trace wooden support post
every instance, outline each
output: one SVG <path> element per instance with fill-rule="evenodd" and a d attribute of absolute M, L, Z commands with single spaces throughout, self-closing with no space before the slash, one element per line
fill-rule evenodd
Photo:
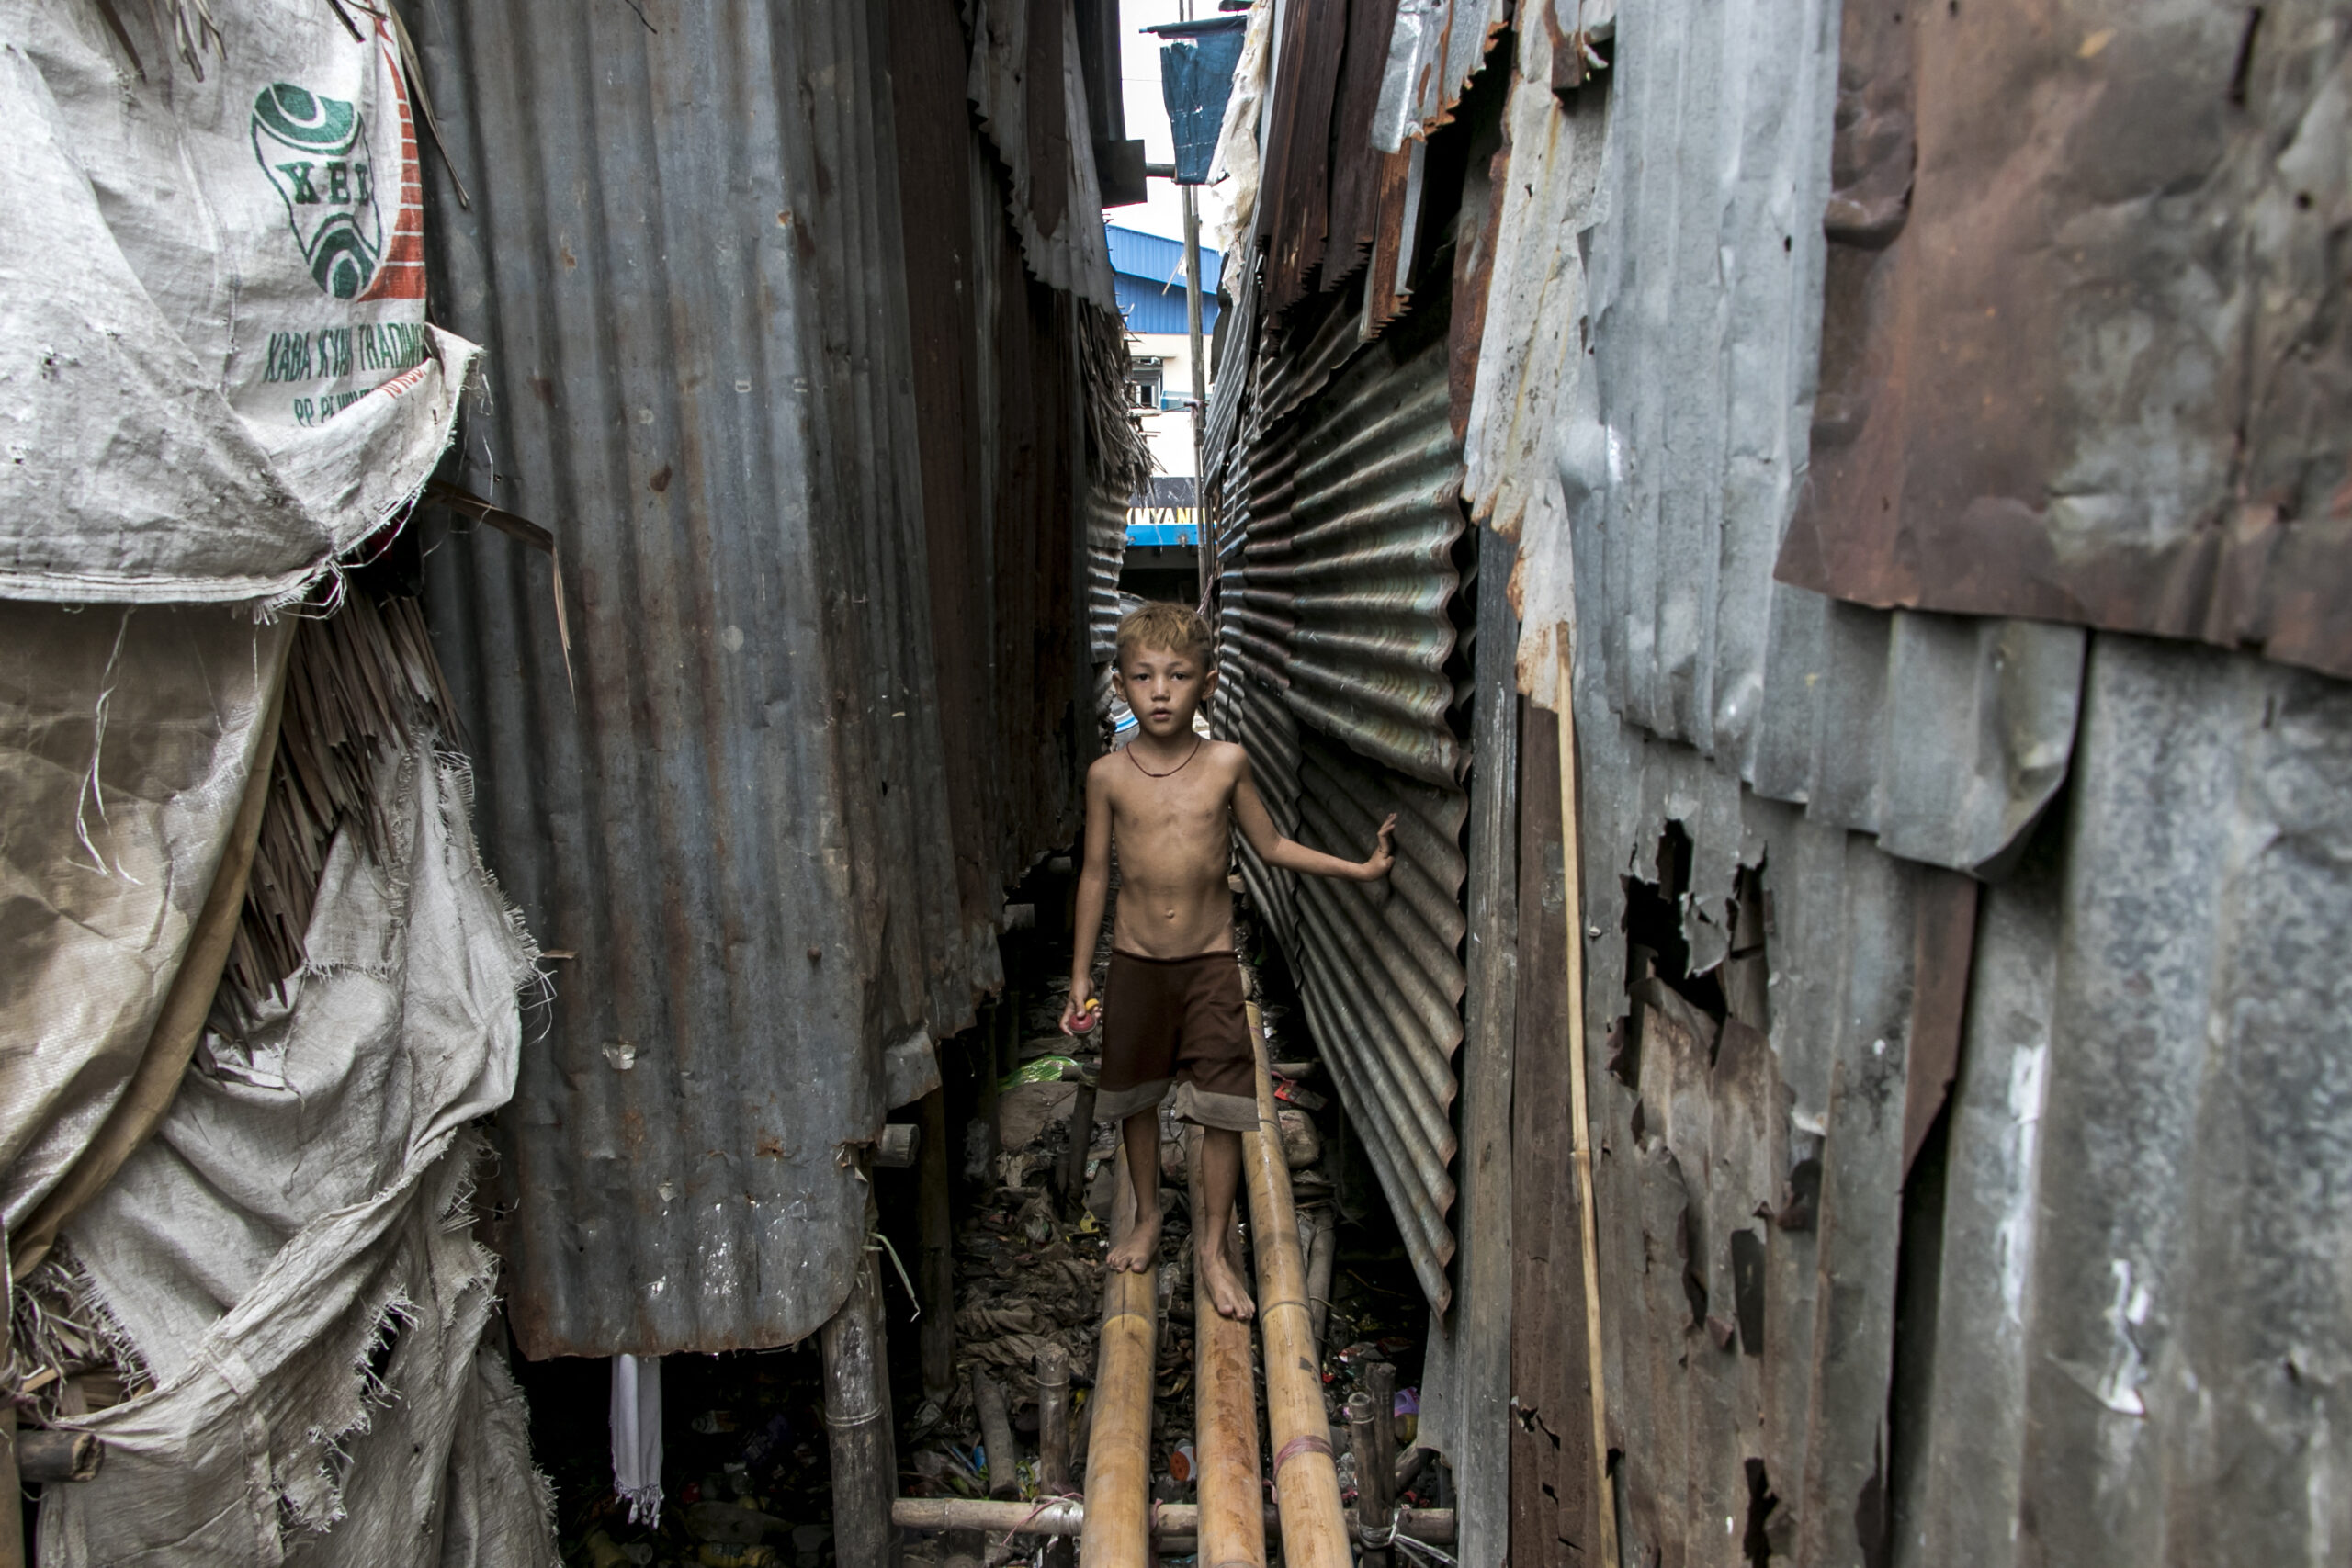
<path fill-rule="evenodd" d="M 19 1481 L 40 1483 L 85 1482 L 96 1478 L 105 1451 L 100 1440 L 92 1433 L 37 1428 L 17 1430 L 15 1446 Z"/>
<path fill-rule="evenodd" d="M 1105 1271 L 1095 1386 L 1089 1405 L 1091 1415 L 1080 1568 L 1140 1568 L 1149 1561 L 1148 1533 L 1151 1417 L 1156 1337 L 1154 1271 Z M 1111 1230 L 1114 1243 L 1136 1222 L 1133 1186 L 1122 1147 L 1116 1170 L 1117 1196 Z"/>
<path fill-rule="evenodd" d="M 1335 1270 L 1339 1217 L 1335 1211 L 1328 1210 L 1302 1212 L 1301 1222 L 1314 1221 L 1314 1231 L 1306 1246 L 1306 1280 L 1310 1321 L 1317 1364 L 1321 1367 L 1329 1320 L 1330 1290 Z"/>
<path fill-rule="evenodd" d="M 830 1438 L 835 1560 L 841 1568 L 888 1568 L 896 1562 L 898 1535 L 890 1517 L 898 1477 L 888 1386 L 882 1289 L 876 1253 L 865 1250 L 847 1300 L 820 1332 L 826 1423 Z"/>
<path fill-rule="evenodd" d="M 1564 623 L 1556 635 L 1558 663 L 1555 695 L 1558 737 L 1565 905 L 1568 929 L 1566 941 L 1566 994 L 1564 999 L 1567 1023 L 1572 1161 L 1578 1201 L 1595 1480 L 1594 1500 L 1600 1562 L 1613 1568 L 1621 1560 L 1611 1475 L 1609 1469 L 1605 1372 L 1598 1254 L 1596 1201 L 1593 1190 L 1584 1005 L 1584 936 L 1580 883 L 1580 845 L 1570 633 Z"/>
<path fill-rule="evenodd" d="M 1199 1514 L 1196 1548 L 1203 1568 L 1264 1568 L 1266 1558 L 1251 1335 L 1249 1324 L 1218 1315 L 1203 1272 L 1194 1266 L 1195 1399 Z M 1189 1138 L 1189 1173 L 1193 1215 L 1204 1215 L 1202 1134 L 1196 1129 Z"/>
<path fill-rule="evenodd" d="M 1286 1568 L 1351 1568 L 1349 1534 L 1339 1490 L 1328 1415 L 1313 1347 L 1296 1219 L 1267 1066 L 1261 1015 L 1254 1001 L 1247 1007 L 1256 1059 L 1260 1127 L 1243 1137 L 1243 1165 L 1248 1185 L 1267 1391 L 1268 1422 Z"/>
<path fill-rule="evenodd" d="M 933 1089 L 921 1102 L 922 1135 L 918 1156 L 919 1280 L 922 1314 L 918 1330 L 922 1375 L 925 1397 L 944 1406 L 954 1390 L 955 1331 L 954 1270 L 950 1160 L 944 1088 Z"/>
<path fill-rule="evenodd" d="M 1039 1410 L 1038 1450 L 1040 1492 L 1046 1496 L 1067 1495 L 1072 1492 L 1070 1397 L 1068 1354 L 1060 1346 L 1048 1344 L 1035 1358 L 1035 1371 L 1038 1386 Z M 1046 1543 L 1043 1568 L 1076 1568 L 1075 1542 L 1062 1538 Z"/>
<path fill-rule="evenodd" d="M 1394 1507 L 1394 1371 L 1385 1362 L 1367 1368 L 1364 1390 L 1349 1397 L 1348 1411 L 1358 1485 L 1357 1518 L 1359 1538 L 1368 1540 L 1384 1540 Z M 1363 1554 L 1363 1568 L 1388 1568 L 1392 1555 L 1386 1547 L 1367 1546 Z"/>
<path fill-rule="evenodd" d="M 1074 1092 L 1069 1126 L 1069 1141 L 1054 1176 L 1057 1205 L 1064 1216 L 1073 1215 L 1085 1201 L 1087 1183 L 1087 1167 L 1093 1130 L 1097 1089 L 1096 1084 L 1081 1080 Z"/>
<path fill-rule="evenodd" d="M 1070 1454 L 1071 1434 L 1068 1353 L 1058 1345 L 1049 1345 L 1035 1357 L 1035 1369 L 1039 1398 L 1039 1471 L 1041 1488 L 1048 1496 L 1069 1492 L 1071 1481 Z"/>
<path fill-rule="evenodd" d="M 1021 1490 L 1018 1473 L 1019 1450 L 1012 1434 L 1002 1390 L 984 1370 L 976 1368 L 969 1376 L 973 1399 L 981 1427 L 989 1493 L 993 1499 L 1017 1498 Z"/>
<path fill-rule="evenodd" d="M 0 1568 L 27 1568 L 24 1548 L 23 1495 L 17 1460 L 17 1422 L 14 1402 L 0 1399 Z M 13 1354 L 13 1271 L 6 1262 L 10 1255 L 5 1229 L 0 1229 L 0 1366 L 6 1366 Z"/>

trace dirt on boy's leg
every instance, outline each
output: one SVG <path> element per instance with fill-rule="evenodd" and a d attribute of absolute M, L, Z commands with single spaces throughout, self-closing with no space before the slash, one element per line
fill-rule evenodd
<path fill-rule="evenodd" d="M 1194 1232 L 1196 1263 L 1219 1315 L 1245 1321 L 1254 1316 L 1254 1304 L 1249 1293 L 1239 1255 L 1234 1215 L 1240 1169 L 1240 1135 L 1228 1128 L 1202 1129 L 1202 1215 Z"/>
<path fill-rule="evenodd" d="M 1156 1266 L 1161 1217 L 1159 1197 L 1159 1109 L 1153 1106 L 1129 1115 L 1123 1122 L 1124 1145 L 1136 1207 L 1134 1225 L 1106 1256 L 1106 1267 L 1114 1271 L 1147 1272 Z"/>

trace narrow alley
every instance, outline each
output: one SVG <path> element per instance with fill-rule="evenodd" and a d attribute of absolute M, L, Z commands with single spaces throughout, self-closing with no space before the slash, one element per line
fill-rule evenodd
<path fill-rule="evenodd" d="M 2352 2 L 1946 0 L 0 0 L 0 1174 L 3 1568 L 2256 1568 L 2342 1562 L 2352 1475 L 2352 1003 L 2335 963 L 2352 916 Z"/>

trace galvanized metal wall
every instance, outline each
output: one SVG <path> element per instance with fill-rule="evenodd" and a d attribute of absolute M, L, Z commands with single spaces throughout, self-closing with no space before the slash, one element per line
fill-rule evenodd
<path fill-rule="evenodd" d="M 1559 620 L 1573 618 L 1582 910 L 1558 899 L 1559 804 L 1522 792 L 1517 1142 L 1514 1562 L 1585 1562 L 1599 1534 L 1580 1353 L 1586 1307 L 1572 1235 L 1534 1218 L 1577 1199 L 1566 1141 L 1542 1130 L 1567 1110 L 1555 1017 L 1565 977 L 1532 962 L 1554 931 L 1583 943 L 1606 1386 L 1624 1563 L 1792 1559 L 1804 1564 L 2322 1562 L 2352 1527 L 2335 1384 L 2309 1371 L 2352 1349 L 2334 1171 L 2352 1134 L 2336 1061 L 2345 1012 L 2329 952 L 2352 898 L 2339 807 L 2352 761 L 2352 697 L 2343 684 L 2235 654 L 2035 623 L 1886 612 L 1835 603 L 1769 578 L 1813 452 L 1838 16 L 1667 4 L 1618 17 L 1606 117 L 1608 149 L 1588 207 L 1566 209 L 1584 257 L 1585 375 L 1557 394 L 1553 444 L 1498 444 L 1498 461 L 1559 467 L 1560 526 L 1523 528 L 1522 582 L 1573 585 L 1573 615 L 1524 630 L 1521 680 L 1548 701 Z M 1574 168 L 1514 130 L 1512 179 Z M 1516 364 L 1480 363 L 1502 410 L 1525 406 Z M 1572 296 L 1555 286 L 1490 296 L 1493 313 Z"/>
<path fill-rule="evenodd" d="M 1276 873 L 1242 847 L 1244 874 L 1292 959 L 1310 1023 L 1398 1219 L 1422 1286 L 1441 1310 L 1452 1296 L 1455 1069 L 1462 1027 L 1466 747 L 1456 727 L 1453 608 L 1461 580 L 1453 557 L 1461 535 L 1459 446 L 1450 426 L 1443 321 L 1360 347 L 1355 299 L 1339 298 L 1325 319 L 1276 336 L 1238 451 L 1218 455 L 1222 474 L 1246 473 L 1246 511 L 1229 476 L 1219 491 L 1221 682 L 1217 732 L 1248 747 L 1260 789 L 1282 832 L 1313 847 L 1360 859 L 1383 817 L 1397 812 L 1396 868 L 1382 889 Z"/>
<path fill-rule="evenodd" d="M 429 562 L 435 636 L 477 751 L 482 838 L 536 932 L 565 959 L 501 1129 L 498 1198 L 511 1321 L 527 1355 L 704 1350 L 797 1341 L 835 1311 L 861 1259 L 865 1194 L 855 1155 L 883 1120 L 885 1046 L 961 1029 L 998 975 L 994 935 L 1003 881 L 1068 827 L 1085 676 L 1079 517 L 1091 437 L 1081 307 L 1024 272 L 992 164 L 969 130 L 956 6 L 703 3 L 554 8 L 514 3 L 420 11 L 416 40 L 469 206 L 435 172 L 436 312 L 487 345 L 487 399 L 466 430 L 460 483 L 554 530 L 568 596 L 560 620 L 544 558 L 489 534 L 446 542 Z M 909 324 L 938 299 L 958 301 L 944 323 Z"/>

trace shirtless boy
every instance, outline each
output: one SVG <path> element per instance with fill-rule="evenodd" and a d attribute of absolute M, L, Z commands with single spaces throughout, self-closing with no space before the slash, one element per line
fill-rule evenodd
<path fill-rule="evenodd" d="M 1115 834 L 1123 874 L 1102 1008 L 1104 1035 L 1096 1115 L 1120 1121 L 1136 1202 L 1136 1224 L 1107 1257 L 1110 1269 L 1142 1272 L 1153 1267 L 1159 1232 L 1158 1106 L 1171 1096 L 1175 1114 L 1203 1127 L 1203 1208 L 1194 1230 L 1197 1266 L 1220 1314 L 1244 1320 L 1255 1313 L 1231 1242 L 1242 1133 L 1258 1127 L 1254 1061 L 1234 943 L 1228 872 L 1231 830 L 1236 825 L 1264 863 L 1307 874 L 1374 881 L 1390 870 L 1393 814 L 1380 826 L 1374 854 L 1360 863 L 1310 850 L 1279 834 L 1253 785 L 1244 748 L 1198 737 L 1193 719 L 1216 687 L 1207 624 L 1183 605 L 1155 602 L 1127 615 L 1119 626 L 1114 683 L 1140 726 L 1131 743 L 1094 761 L 1088 773 L 1085 859 L 1075 906 L 1078 942 L 1063 1030 L 1079 1028 L 1091 1004 L 1092 933 L 1099 932 L 1108 889 L 1110 848 Z"/>

